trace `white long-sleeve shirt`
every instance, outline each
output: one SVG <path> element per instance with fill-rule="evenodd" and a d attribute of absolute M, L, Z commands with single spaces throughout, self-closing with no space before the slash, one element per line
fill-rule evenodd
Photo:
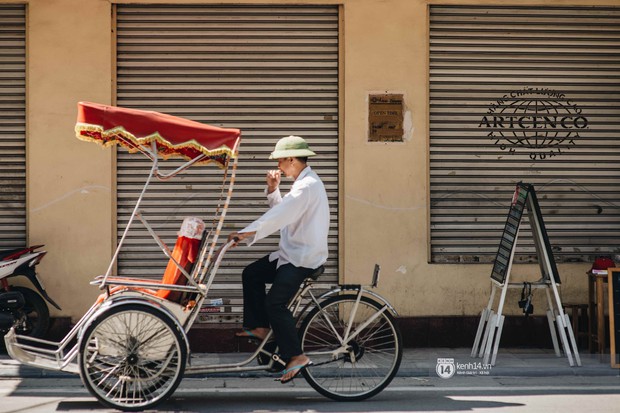
<path fill-rule="evenodd" d="M 301 171 L 288 193 L 283 198 L 278 188 L 267 196 L 270 209 L 258 219 L 239 232 L 257 232 L 254 236 L 248 239 L 249 246 L 280 229 L 279 250 L 270 255 L 270 261 L 278 259 L 278 267 L 289 262 L 297 267 L 316 268 L 325 263 L 328 256 L 328 236 L 330 215 L 327 195 L 323 183 L 315 172 L 308 166 Z"/>

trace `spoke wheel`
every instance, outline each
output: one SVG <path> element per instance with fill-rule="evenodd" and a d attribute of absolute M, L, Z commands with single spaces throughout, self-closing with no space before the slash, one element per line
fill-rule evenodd
<path fill-rule="evenodd" d="M 351 317 L 356 301 L 356 296 L 348 294 L 330 298 L 321 303 L 321 308 L 314 308 L 304 320 L 300 328 L 300 332 L 303 351 L 311 358 L 315 365 L 303 371 L 305 378 L 312 387 L 325 396 L 338 401 L 350 401 L 367 399 L 377 394 L 389 384 L 397 372 L 401 362 L 402 348 L 400 332 L 391 313 L 386 309 L 367 326 L 363 327 L 364 323 L 375 315 L 383 308 L 382 304 L 366 297 L 362 297 L 358 305 L 355 317 Z M 342 346 L 338 338 L 344 336 L 350 323 L 350 336 L 359 330 L 358 334 Z"/>
<path fill-rule="evenodd" d="M 187 353 L 184 337 L 168 316 L 161 311 L 147 306 L 134 304 L 114 307 L 98 316 L 85 331 L 80 342 L 79 367 L 82 380 L 92 395 L 107 406 L 126 411 L 139 411 L 150 408 L 167 399 L 176 389 L 182 378 L 186 363 Z"/>

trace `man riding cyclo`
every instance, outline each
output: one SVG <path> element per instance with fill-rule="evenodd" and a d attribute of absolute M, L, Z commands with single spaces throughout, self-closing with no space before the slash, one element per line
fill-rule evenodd
<path fill-rule="evenodd" d="M 271 328 L 274 333 L 281 357 L 287 364 L 280 379 L 281 383 L 289 382 L 313 362 L 303 353 L 297 332 L 295 320 L 287 305 L 305 278 L 326 262 L 328 255 L 329 207 L 327 195 L 322 181 L 307 163 L 308 158 L 316 155 L 303 138 L 296 136 L 287 136 L 278 141 L 269 159 L 278 160 L 278 168 L 267 172 L 266 179 L 267 185 L 266 194 L 270 209 L 242 230 L 230 234 L 228 240 L 245 240 L 250 245 L 280 230 L 279 249 L 247 266 L 242 273 L 244 312 L 244 329 L 236 336 L 264 339 Z M 282 196 L 279 187 L 282 175 L 295 180 L 287 195 Z M 270 282 L 272 287 L 266 293 L 266 285 Z"/>

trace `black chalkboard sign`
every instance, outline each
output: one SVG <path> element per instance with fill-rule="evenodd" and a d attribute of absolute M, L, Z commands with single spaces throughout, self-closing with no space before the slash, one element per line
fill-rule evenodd
<path fill-rule="evenodd" d="M 491 275 L 491 278 L 501 284 L 504 284 L 512 258 L 512 253 L 516 245 L 515 240 L 517 236 L 518 232 L 529 191 L 529 187 L 519 182 L 515 190 L 510 208 L 494 263 Z"/>
<path fill-rule="evenodd" d="M 548 236 L 534 187 L 528 184 L 530 186 L 528 202 L 528 216 L 535 242 L 538 261 L 544 280 L 549 280 L 552 274 L 557 285 L 561 283 L 550 242 Z"/>
<path fill-rule="evenodd" d="M 518 233 L 524 210 L 527 209 L 529 222 L 531 227 L 535 243 L 537 255 L 543 278 L 547 281 L 552 274 L 557 284 L 561 282 L 559 276 L 539 205 L 533 185 L 521 182 L 516 185 L 515 190 L 496 256 L 491 274 L 491 278 L 500 284 L 504 284 L 510 267 Z"/>
<path fill-rule="evenodd" d="M 620 368 L 620 268 L 610 268 L 608 271 L 609 313 L 610 331 L 610 341 L 611 367 Z"/>

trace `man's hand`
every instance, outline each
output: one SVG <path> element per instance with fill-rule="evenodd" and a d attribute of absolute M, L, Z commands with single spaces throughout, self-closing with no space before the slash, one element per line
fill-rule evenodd
<path fill-rule="evenodd" d="M 234 247 L 238 246 L 238 243 L 246 238 L 254 236 L 257 232 L 244 232 L 242 233 L 234 232 L 228 235 L 228 242 L 234 241 L 233 245 L 230 247 Z"/>
<path fill-rule="evenodd" d="M 233 247 L 237 246 L 239 241 L 240 241 L 239 234 L 240 233 L 234 232 L 229 234 L 227 242 L 229 243 L 234 240 L 235 240 L 235 243 L 231 246 Z"/>
<path fill-rule="evenodd" d="M 232 232 L 234 233 L 229 234 L 228 239 L 228 243 L 233 242 L 233 244 L 231 245 L 231 249 L 239 245 L 237 244 L 243 239 L 243 235 L 245 234 L 241 234 L 237 232 Z"/>
<path fill-rule="evenodd" d="M 272 193 L 273 192 L 278 188 L 281 180 L 281 171 L 279 170 L 271 170 L 267 172 L 266 179 L 268 189 L 268 193 Z"/>

